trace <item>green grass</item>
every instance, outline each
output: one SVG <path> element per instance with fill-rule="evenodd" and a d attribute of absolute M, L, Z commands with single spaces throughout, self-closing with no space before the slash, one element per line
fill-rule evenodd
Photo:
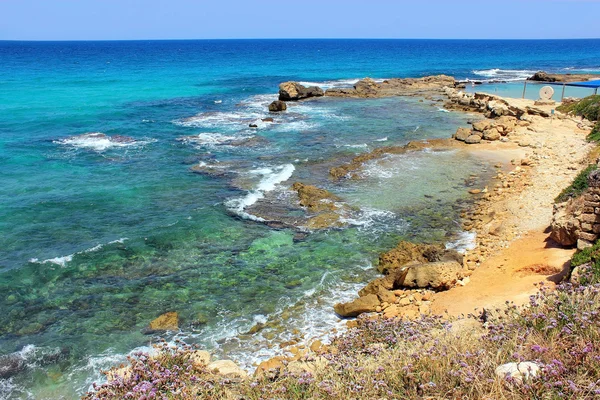
<path fill-rule="evenodd" d="M 572 258 L 571 263 L 571 267 L 575 267 L 587 264 L 589 264 L 589 271 L 580 278 L 582 280 L 581 284 L 595 284 L 600 282 L 600 240 L 593 245 L 593 246 L 577 252 Z"/>
<path fill-rule="evenodd" d="M 583 117 L 591 121 L 598 121 L 586 139 L 591 142 L 600 142 L 600 95 L 591 95 L 579 101 L 567 104 L 560 105 L 557 110 L 564 113 Z"/>
<path fill-rule="evenodd" d="M 588 177 L 590 173 L 598 168 L 596 164 L 592 164 L 585 169 L 580 172 L 571 184 L 566 188 L 555 198 L 555 202 L 558 203 L 566 201 L 570 198 L 576 197 L 583 193 L 588 187 Z"/>
<path fill-rule="evenodd" d="M 600 121 L 598 122 L 597 122 L 588 136 L 587 135 L 587 140 L 591 142 L 600 142 Z"/>
<path fill-rule="evenodd" d="M 585 98 L 577 102 L 562 105 L 556 108 L 557 110 L 564 113 L 571 114 L 583 117 L 591 121 L 598 121 L 600 118 L 600 95 L 593 95 Z"/>

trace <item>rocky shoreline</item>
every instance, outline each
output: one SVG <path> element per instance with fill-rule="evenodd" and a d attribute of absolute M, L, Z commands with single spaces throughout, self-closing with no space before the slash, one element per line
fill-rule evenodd
<path fill-rule="evenodd" d="M 475 307 L 487 308 L 499 302 L 519 299 L 535 290 L 533 283 L 562 272 L 542 265 L 534 265 L 512 271 L 528 277 L 512 291 L 504 291 L 504 286 L 495 288 L 497 282 L 486 281 L 491 276 L 502 280 L 505 269 L 503 264 L 489 266 L 487 261 L 494 257 L 503 257 L 515 240 L 525 237 L 533 231 L 543 231 L 552 221 L 552 204 L 557 191 L 568 184 L 582 166 L 590 147 L 585 141 L 587 126 L 564 115 L 552 112 L 554 105 L 535 105 L 533 101 L 503 98 L 484 93 L 463 93 L 454 78 L 443 76 L 414 79 L 391 79 L 379 83 L 367 78 L 358 82 L 351 88 L 322 89 L 315 87 L 307 88 L 295 82 L 285 82 L 280 85 L 280 99 L 268 108 L 275 113 L 286 110 L 285 101 L 298 101 L 322 96 L 368 98 L 392 96 L 439 96 L 447 99 L 444 105 L 446 109 L 474 113 L 480 116 L 467 127 L 459 127 L 452 138 L 411 142 L 404 146 L 388 146 L 357 156 L 348 163 L 329 169 L 331 179 L 357 179 L 364 163 L 391 154 L 399 154 L 426 149 L 459 149 L 502 161 L 495 164 L 497 172 L 487 187 L 469 189 L 475 203 L 461 215 L 463 230 L 476 233 L 476 247 L 462 254 L 438 244 L 401 242 L 394 248 L 380 255 L 376 268 L 383 275 L 368 283 L 358 294 L 358 298 L 336 304 L 333 311 L 348 320 L 346 325 L 351 328 L 370 320 L 415 319 L 425 315 L 445 315 L 454 316 L 474 312 Z M 297 181 L 289 189 L 295 193 L 298 206 L 307 211 L 308 219 L 302 222 L 312 230 L 338 226 L 340 213 L 350 211 L 340 198 L 320 188 Z M 255 371 L 255 377 L 279 376 L 283 371 L 298 373 L 309 372 L 322 362 L 329 348 L 318 339 L 310 343 L 290 343 L 281 346 L 286 355 L 278 356 L 262 362 Z M 246 374 L 231 362 L 210 369 L 229 378 L 245 378 Z M 198 356 L 211 367 L 209 353 L 202 353 Z M 478 298 L 470 298 L 463 289 L 481 294 Z M 510 281 L 514 276 L 503 277 Z"/>

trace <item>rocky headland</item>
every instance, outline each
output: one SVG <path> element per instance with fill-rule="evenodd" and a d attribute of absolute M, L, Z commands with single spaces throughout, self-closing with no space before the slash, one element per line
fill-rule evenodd
<path fill-rule="evenodd" d="M 476 116 L 469 126 L 459 127 L 452 138 L 409 143 L 404 146 L 383 147 L 356 157 L 348 163 L 331 169 L 330 174 L 333 179 L 357 178 L 364 163 L 391 154 L 398 154 L 430 148 L 439 149 L 451 148 L 479 155 L 495 162 L 496 174 L 486 186 L 469 190 L 474 204 L 461 215 L 463 230 L 475 233 L 475 246 L 463 253 L 448 249 L 442 244 L 400 242 L 396 247 L 380 255 L 375 265 L 381 275 L 358 292 L 358 297 L 335 305 L 333 312 L 348 319 L 347 326 L 358 330 L 330 345 L 325 345 L 319 340 L 304 344 L 296 342 L 285 348 L 286 354 L 268 360 L 258 365 L 253 379 L 257 382 L 281 382 L 298 375 L 304 384 L 316 374 L 326 375 L 328 365 L 336 365 L 338 353 L 348 351 L 343 341 L 367 343 L 378 333 L 387 334 L 386 327 L 398 326 L 416 333 L 418 323 L 435 333 L 425 339 L 415 333 L 420 348 L 433 342 L 431 349 L 438 348 L 440 340 L 447 340 L 454 346 L 464 346 L 456 340 L 460 332 L 468 331 L 479 345 L 494 344 L 482 331 L 481 322 L 487 322 L 487 311 L 502 307 L 505 303 L 524 304 L 536 297 L 540 280 L 550 288 L 570 275 L 570 260 L 574 252 L 572 246 L 588 239 L 588 245 L 600 235 L 600 174 L 583 195 L 560 206 L 555 206 L 555 199 L 589 163 L 589 154 L 593 146 L 586 141 L 592 124 L 557 111 L 552 104 L 536 104 L 529 100 L 503 98 L 485 93 L 466 93 L 459 90 L 453 77 L 439 76 L 415 79 L 392 79 L 380 83 L 367 79 L 357 82 L 353 88 L 318 90 L 290 82 L 280 85 L 280 100 L 295 101 L 319 96 L 372 98 L 401 95 L 422 95 L 433 92 L 446 96 L 445 109 L 472 113 Z M 314 186 L 296 181 L 289 190 L 295 193 L 294 202 L 308 213 L 304 223 L 314 229 L 335 226 L 339 221 L 340 215 L 350 210 L 338 196 Z M 537 362 L 505 363 L 496 368 L 496 376 L 503 379 L 509 376 L 518 383 L 535 376 L 539 368 Z M 200 353 L 198 367 L 228 378 L 247 382 L 246 374 L 229 361 L 215 366 L 208 353 Z M 434 322 L 440 318 L 449 319 L 477 312 L 481 312 L 480 321 L 468 321 L 446 331 Z M 360 353 L 371 355 L 386 354 L 386 346 L 367 346 Z M 173 314 L 164 316 L 168 326 L 173 327 Z M 150 324 L 149 329 L 161 329 L 160 320 Z M 415 352 L 410 358 L 411 362 L 418 359 Z"/>
<path fill-rule="evenodd" d="M 531 81 L 546 82 L 556 82 L 563 83 L 584 81 L 595 80 L 600 78 L 598 74 L 549 74 L 543 71 L 539 71 L 532 76 L 526 79 Z"/>

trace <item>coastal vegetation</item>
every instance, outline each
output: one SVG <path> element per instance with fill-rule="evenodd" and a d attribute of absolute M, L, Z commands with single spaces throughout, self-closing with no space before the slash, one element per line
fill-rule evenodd
<path fill-rule="evenodd" d="M 557 107 L 557 110 L 567 114 L 577 115 L 587 119 L 590 121 L 596 121 L 596 123 L 588 136 L 588 141 L 600 142 L 600 95 L 592 95 L 578 101 L 567 103 Z"/>
<path fill-rule="evenodd" d="M 580 283 L 563 283 L 555 291 L 542 287 L 524 308 L 509 303 L 503 309 L 483 310 L 479 315 L 448 322 L 438 317 L 424 316 L 417 320 L 385 319 L 359 319 L 358 326 L 335 338 L 331 344 L 291 362 L 285 362 L 268 373 L 256 374 L 252 379 L 218 375 L 208 369 L 205 363 L 195 361 L 194 350 L 188 346 L 159 344 L 157 356 L 140 353 L 130 359 L 130 369 L 87 394 L 85 400 L 122 398 L 131 399 L 317 399 L 376 398 L 399 399 L 437 398 L 540 399 L 572 398 L 585 399 L 600 395 L 600 352 L 597 344 L 600 339 L 600 286 L 589 268 L 583 267 Z M 538 366 L 509 376 L 496 371 L 499 365 L 512 362 Z"/>
<path fill-rule="evenodd" d="M 598 168 L 596 164 L 591 164 L 586 168 L 579 173 L 573 181 L 567 188 L 563 189 L 561 193 L 556 197 L 555 202 L 559 203 L 578 196 L 582 194 L 588 187 L 588 178 L 591 172 Z"/>

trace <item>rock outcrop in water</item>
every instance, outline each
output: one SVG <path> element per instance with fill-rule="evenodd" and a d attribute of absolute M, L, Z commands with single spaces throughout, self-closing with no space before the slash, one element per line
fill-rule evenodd
<path fill-rule="evenodd" d="M 177 312 L 168 312 L 161 315 L 152 321 L 151 321 L 149 325 L 143 332 L 145 334 L 152 334 L 161 332 L 172 331 L 177 331 L 179 328 L 179 317 Z"/>
<path fill-rule="evenodd" d="M 288 82 L 284 82 L 279 85 L 279 101 L 297 101 L 303 99 L 314 97 L 319 97 L 325 95 L 322 89 L 316 86 L 306 87 L 297 82 L 289 81 Z"/>
<path fill-rule="evenodd" d="M 598 79 L 598 75 L 590 74 L 549 74 L 543 71 L 539 71 L 532 76 L 526 79 L 531 81 L 546 82 L 567 82 L 575 82 L 593 80 Z"/>
<path fill-rule="evenodd" d="M 372 160 L 379 159 L 389 154 L 403 154 L 409 151 L 416 151 L 426 149 L 443 149 L 456 147 L 457 145 L 454 140 L 448 139 L 432 139 L 425 141 L 412 141 L 403 146 L 391 146 L 381 147 L 367 153 L 361 154 L 353 158 L 349 163 L 336 167 L 331 168 L 329 172 L 331 177 L 338 179 L 346 178 L 355 179 L 359 178 L 358 172 L 365 163 Z"/>
<path fill-rule="evenodd" d="M 366 78 L 357 82 L 352 88 L 331 88 L 326 90 L 325 95 L 335 97 L 374 98 L 421 94 L 432 91 L 438 91 L 447 86 L 454 87 L 456 83 L 455 78 L 444 75 L 438 75 L 436 76 L 429 76 L 421 78 L 396 78 L 385 80 L 379 83 L 370 78 Z"/>
<path fill-rule="evenodd" d="M 273 101 L 269 106 L 269 111 L 272 112 L 279 112 L 287 110 L 287 105 L 284 101 L 278 100 L 277 101 Z"/>
<path fill-rule="evenodd" d="M 385 253 L 380 256 L 378 268 L 385 276 L 372 281 L 359 292 L 359 298 L 350 302 L 334 305 L 335 312 L 344 317 L 353 317 L 366 312 L 376 312 L 385 311 L 384 316 L 391 317 L 402 315 L 408 311 L 417 314 L 426 310 L 419 308 L 423 299 L 421 292 L 416 292 L 411 296 L 406 296 L 405 288 L 420 289 L 447 290 L 454 286 L 462 279 L 470 275 L 469 271 L 463 267 L 463 256 L 454 250 L 448 250 L 439 245 L 417 244 L 406 242 L 400 242 L 397 247 Z M 419 304 L 415 310 L 414 298 Z"/>
<path fill-rule="evenodd" d="M 311 213 L 316 214 L 309 217 L 305 224 L 310 229 L 323 229 L 342 226 L 343 224 L 340 220 L 343 214 L 349 210 L 348 206 L 344 204 L 340 204 L 341 199 L 328 191 L 312 185 L 308 185 L 298 182 L 292 185 L 291 189 L 297 192 L 300 206 L 304 207 Z"/>

